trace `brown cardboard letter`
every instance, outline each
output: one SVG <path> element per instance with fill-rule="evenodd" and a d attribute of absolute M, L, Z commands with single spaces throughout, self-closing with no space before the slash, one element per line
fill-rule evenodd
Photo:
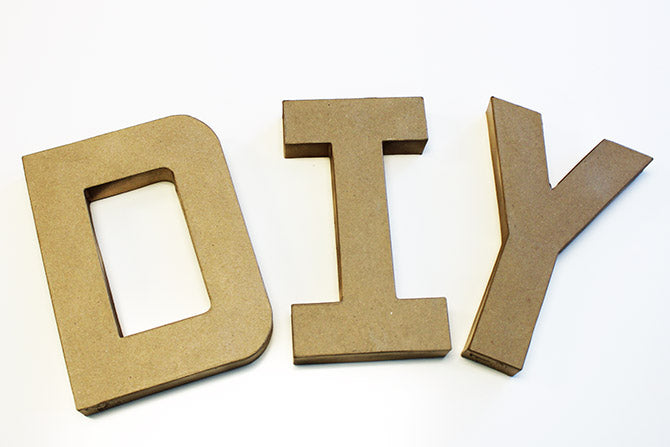
<path fill-rule="evenodd" d="M 25 156 L 23 162 L 46 274 L 76 406 L 83 414 L 90 414 L 165 389 L 249 363 L 258 357 L 268 344 L 272 328 L 271 309 L 251 246 L 219 141 L 211 130 L 199 120 L 185 116 L 172 116 L 61 147 Z M 108 292 L 104 267 L 100 260 L 88 208 L 88 202 L 132 190 L 159 181 L 171 181 L 175 184 L 211 303 L 211 309 L 204 314 L 122 338 Z"/>
<path fill-rule="evenodd" d="M 423 98 L 380 98 L 333 100 L 285 101 L 283 107 L 285 157 L 330 157 L 331 163 L 340 295 L 340 302 L 292 305 L 292 322 L 294 363 L 345 362 L 444 356 L 451 349 L 445 298 L 397 299 L 395 291 L 382 154 L 421 154 L 427 141 L 427 134 Z"/>
<path fill-rule="evenodd" d="M 540 114 L 492 97 L 487 113 L 491 148 L 498 201 L 502 239 L 502 245 L 486 290 L 462 355 L 512 376 L 522 369 L 531 338 L 557 256 L 623 188 L 629 184 L 651 161 L 650 157 L 604 139 L 552 189 L 549 183 Z"/>

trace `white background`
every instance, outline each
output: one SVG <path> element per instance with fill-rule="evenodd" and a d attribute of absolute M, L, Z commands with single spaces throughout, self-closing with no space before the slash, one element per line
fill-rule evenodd
<path fill-rule="evenodd" d="M 207 444 L 294 445 L 668 445 L 670 340 L 666 323 L 670 309 L 667 281 L 670 248 L 668 198 L 670 183 L 669 153 L 670 5 L 665 1 L 457 2 L 397 1 L 156 2 L 4 1 L 0 7 L 0 344 L 1 352 L 0 445 L 203 445 Z M 174 114 L 190 114 L 209 124 L 221 141 L 274 312 L 274 332 L 267 352 L 253 364 L 87 417 L 75 411 L 43 270 L 20 156 Z M 400 297 L 447 296 L 453 348 L 446 358 L 298 367 L 291 364 L 290 304 L 338 299 L 329 163 L 324 159 L 282 159 L 281 100 L 294 99 L 413 95 L 425 97 L 429 139 L 424 155 L 385 157 L 386 177 L 397 292 Z M 604 137 L 653 156 L 656 160 L 559 256 L 523 371 L 512 378 L 459 357 L 501 243 L 484 111 L 492 94 L 543 114 L 550 178 L 553 185 Z"/>

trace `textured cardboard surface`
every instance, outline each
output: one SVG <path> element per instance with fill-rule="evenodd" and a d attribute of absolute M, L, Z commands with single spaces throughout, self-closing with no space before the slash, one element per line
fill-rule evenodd
<path fill-rule="evenodd" d="M 173 116 L 23 157 L 23 162 L 45 269 L 71 385 L 77 409 L 88 414 L 158 391 L 249 363 L 259 356 L 268 344 L 272 328 L 271 309 L 218 139 L 205 124 L 189 116 Z M 110 297 L 88 209 L 89 202 L 166 180 L 175 184 L 211 303 L 211 309 L 203 314 L 122 338 Z"/>
<path fill-rule="evenodd" d="M 512 376 L 522 369 L 537 319 L 557 256 L 621 190 L 625 188 L 651 161 L 650 157 L 604 139 L 552 189 L 549 183 L 540 113 L 492 97 L 487 113 L 491 148 L 499 209 L 502 243 L 493 271 L 462 355 Z"/>
<path fill-rule="evenodd" d="M 340 302 L 292 305 L 292 321 L 294 364 L 358 361 L 444 356 L 451 349 L 445 298 L 397 299 L 395 292 L 383 160 L 383 154 L 421 154 L 427 141 L 427 133 L 423 98 L 380 98 L 329 100 L 285 101 L 283 107 L 285 157 L 330 157 L 337 247 Z"/>

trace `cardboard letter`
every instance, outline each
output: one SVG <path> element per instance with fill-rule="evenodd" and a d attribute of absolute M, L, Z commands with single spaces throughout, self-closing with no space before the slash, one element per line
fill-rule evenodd
<path fill-rule="evenodd" d="M 472 327 L 463 356 L 513 376 L 522 369 L 535 325 L 557 256 L 595 217 L 602 209 L 648 165 L 652 158 L 604 139 L 552 189 L 549 183 L 540 114 L 492 97 L 487 113 L 491 148 L 499 209 L 502 243 L 492 274 Z"/>
<path fill-rule="evenodd" d="M 444 356 L 451 349 L 445 298 L 397 299 L 395 291 L 382 154 L 421 154 L 427 141 L 425 114 L 422 98 L 372 98 L 336 100 L 284 101 L 283 108 L 285 157 L 330 157 L 332 174 L 340 302 L 292 305 L 292 322 L 294 363 L 345 362 Z"/>
<path fill-rule="evenodd" d="M 218 139 L 205 124 L 189 116 L 173 116 L 60 147 L 25 156 L 23 162 L 45 269 L 68 372 L 77 409 L 87 415 L 149 394 L 252 362 L 263 352 L 268 343 L 272 328 L 271 309 Z M 89 202 L 166 180 L 175 184 L 211 303 L 211 309 L 203 314 L 122 338 L 108 291 L 88 208 Z"/>

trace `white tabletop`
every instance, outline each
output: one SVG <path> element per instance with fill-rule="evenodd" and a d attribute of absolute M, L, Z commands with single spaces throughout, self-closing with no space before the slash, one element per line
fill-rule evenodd
<path fill-rule="evenodd" d="M 0 232 L 1 437 L 9 445 L 195 445 L 248 443 L 254 445 L 550 445 L 668 445 L 669 294 L 667 280 L 670 248 L 669 83 L 670 4 L 664 1 L 610 2 L 561 1 L 407 2 L 199 2 L 75 1 L 41 2 L 28 0 L 0 5 Z M 273 310 L 274 330 L 268 350 L 253 364 L 85 418 L 75 410 L 42 264 L 20 156 L 174 114 L 189 114 L 209 124 L 221 141 Z M 447 297 L 453 349 L 445 358 L 311 366 L 292 365 L 290 304 L 338 300 L 330 169 L 328 159 L 283 159 L 281 100 L 344 97 L 424 96 L 429 140 L 423 156 L 399 155 L 384 158 L 397 293 L 401 297 Z M 513 378 L 459 357 L 499 249 L 500 234 L 485 114 L 490 95 L 542 112 L 550 180 L 554 185 L 604 137 L 654 157 L 654 161 L 558 258 L 523 370 Z M 193 257 L 179 256 L 167 261 L 175 271 L 192 269 Z M 156 237 L 171 240 L 170 230 L 156 225 Z"/>

